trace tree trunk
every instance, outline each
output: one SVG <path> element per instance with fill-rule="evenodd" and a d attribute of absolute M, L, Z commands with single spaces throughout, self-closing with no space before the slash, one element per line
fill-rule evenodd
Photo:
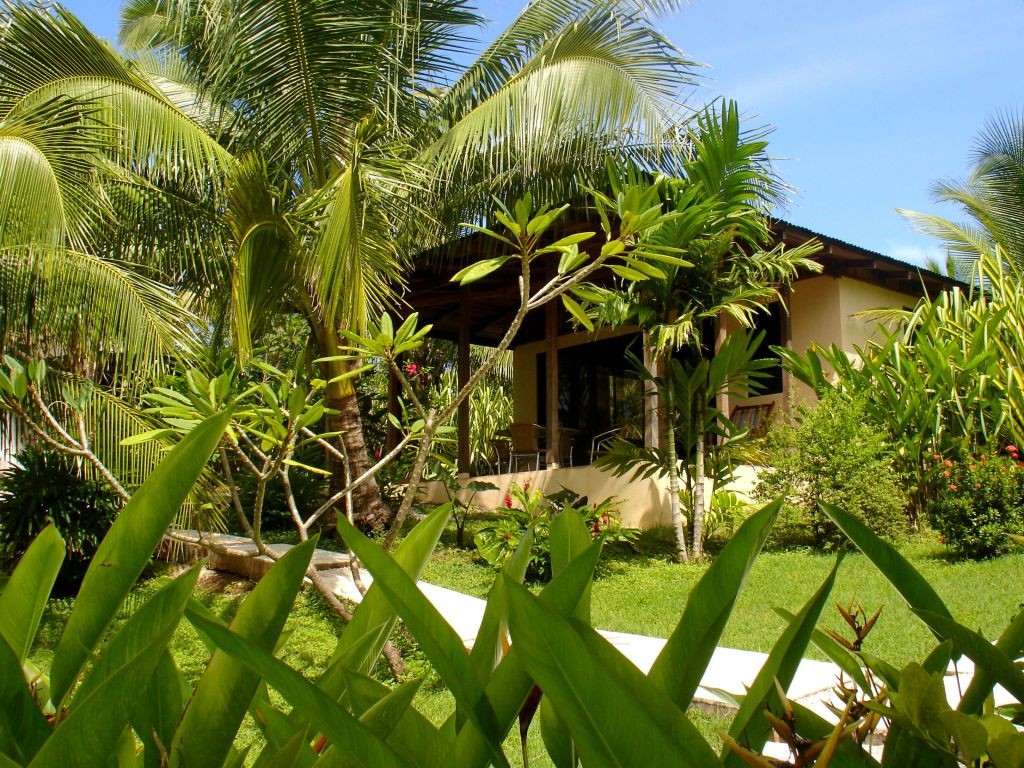
<path fill-rule="evenodd" d="M 323 362 L 325 377 L 328 381 L 325 396 L 325 406 L 338 412 L 325 417 L 329 432 L 341 431 L 340 440 L 349 463 L 349 477 L 358 478 L 373 466 L 366 447 L 357 397 L 351 380 L 330 381 L 350 369 L 344 361 Z M 377 481 L 371 477 L 352 491 L 353 521 L 362 530 L 385 530 L 395 516 L 382 499 Z M 341 355 L 341 342 L 336 332 L 329 329 L 313 326 L 321 357 Z M 328 454 L 328 466 L 331 472 L 330 487 L 332 495 L 344 489 L 346 474 L 341 460 L 332 454 Z M 334 530 L 338 512 L 336 508 L 323 516 L 323 525 L 330 530 Z"/>
<path fill-rule="evenodd" d="M 694 478 L 692 501 L 692 551 L 695 559 L 700 559 L 702 555 L 703 521 L 705 505 L 705 453 L 704 434 L 702 428 L 703 418 L 697 426 L 698 432 L 696 439 Z"/>
<path fill-rule="evenodd" d="M 676 534 L 677 552 L 677 560 L 684 563 L 689 561 L 679 490 L 680 482 L 680 473 L 678 459 L 676 452 L 676 442 L 674 413 L 675 403 L 674 394 L 671 382 L 668 382 L 662 399 L 665 410 L 665 448 L 668 464 L 669 501 L 673 526 Z M 662 368 L 663 372 L 663 380 L 667 381 L 669 374 L 663 360 Z"/>

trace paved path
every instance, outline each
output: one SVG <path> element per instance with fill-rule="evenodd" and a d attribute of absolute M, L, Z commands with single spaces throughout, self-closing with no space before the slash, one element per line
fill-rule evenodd
<path fill-rule="evenodd" d="M 753 681 L 767 658 L 767 654 L 757 652 L 718 647 L 706 669 L 694 701 L 700 708 L 713 711 L 735 710 L 733 702 L 719 695 L 718 690 L 741 696 Z M 836 718 L 827 705 L 836 702 L 832 692 L 839 678 L 840 670 L 834 663 L 803 659 L 788 690 L 788 696 L 831 721 Z M 485 600 L 421 581 L 418 587 L 455 630 L 467 648 L 472 648 L 484 611 Z M 226 548 L 231 554 L 210 553 L 210 567 L 258 579 L 272 563 L 267 557 L 254 558 L 256 547 L 248 538 L 216 534 L 212 538 L 220 548 Z M 317 549 L 312 561 L 336 595 L 358 603 L 362 597 L 352 580 L 347 554 Z M 642 671 L 647 672 L 665 644 L 666 639 L 612 631 L 598 631 Z M 951 668 L 945 679 L 948 700 L 954 707 L 973 674 L 973 666 L 965 659 L 959 663 L 959 680 Z M 1012 699 L 1003 689 L 996 688 L 996 704 L 1009 703 Z M 372 576 L 363 568 L 360 577 L 367 588 L 372 582 Z M 291 545 L 277 544 L 270 547 L 276 554 L 283 554 Z M 199 545 L 200 537 L 195 531 L 181 532 Z M 776 745 L 777 757 L 787 757 L 785 745 Z"/>

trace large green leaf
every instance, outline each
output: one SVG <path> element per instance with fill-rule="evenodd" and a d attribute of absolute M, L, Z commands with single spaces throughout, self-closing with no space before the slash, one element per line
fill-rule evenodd
<path fill-rule="evenodd" d="M 219 441 L 230 419 L 229 412 L 210 417 L 196 427 L 163 459 L 125 507 L 101 543 L 83 581 L 79 594 L 55 653 L 51 669 L 51 684 L 54 703 L 61 701 L 69 691 L 76 677 L 125 597 L 131 590 L 160 540 L 189 493 Z"/>
<path fill-rule="evenodd" d="M 957 708 L 960 713 L 979 714 L 983 703 L 993 688 L 995 681 L 984 668 L 976 667 L 974 675 Z M 1010 658 L 1018 658 L 1024 647 L 1024 610 L 1022 610 L 1005 629 L 995 643 L 995 647 Z"/>
<path fill-rule="evenodd" d="M 908 602 L 913 609 L 927 611 L 940 615 L 952 620 L 952 616 L 942 600 L 931 586 L 896 549 L 880 538 L 858 519 L 834 505 L 821 503 L 821 509 L 874 564 L 882 574 Z"/>
<path fill-rule="evenodd" d="M 450 746 L 449 742 L 435 726 L 414 708 L 408 708 L 397 718 L 387 739 L 390 746 L 411 765 L 423 768 L 440 765 Z M 359 717 L 391 692 L 386 686 L 371 677 L 346 670 L 348 700 L 353 713 Z"/>
<path fill-rule="evenodd" d="M 259 684 L 259 676 L 236 659 L 222 652 L 215 652 L 200 679 L 171 746 L 172 765 L 190 768 L 218 768 L 222 764 L 232 745 L 235 736 Z M 275 647 L 310 562 L 317 540 L 313 538 L 292 548 L 268 571 L 241 605 L 230 626 L 232 631 L 261 648 L 272 651 Z M 194 612 L 190 610 L 189 617 L 195 623 Z"/>
<path fill-rule="evenodd" d="M 717 645 L 740 591 L 777 515 L 782 503 L 779 499 L 757 511 L 744 522 L 690 593 L 680 619 L 647 676 L 683 710 L 688 707 Z"/>
<path fill-rule="evenodd" d="M 541 688 L 567 724 L 583 764 L 594 766 L 660 765 L 669 756 L 679 764 L 720 768 L 720 761 L 682 710 L 678 707 L 630 661 L 591 628 L 578 620 L 562 618 L 518 584 L 509 583 L 508 594 L 513 645 L 530 675 Z"/>
<path fill-rule="evenodd" d="M 919 609 L 913 610 L 936 635 L 943 639 L 952 640 L 955 647 L 968 656 L 976 665 L 976 669 L 983 670 L 988 678 L 1001 685 L 1014 696 L 1018 702 L 1024 702 L 1024 675 L 1009 656 L 978 633 L 967 628 L 946 616 Z"/>
<path fill-rule="evenodd" d="M 483 693 L 486 679 L 478 675 L 458 634 L 417 587 L 415 583 L 386 552 L 360 533 L 345 518 L 339 518 L 338 527 L 346 543 L 374 575 L 374 584 L 380 586 L 455 698 L 459 711 L 472 719 L 489 736 L 500 742 L 500 736 L 495 715 Z"/>
<path fill-rule="evenodd" d="M 22 665 L 16 654 L 4 638 L 0 637 L 0 753 L 23 765 L 30 760 L 50 735 L 51 729 L 27 687 Z"/>
<path fill-rule="evenodd" d="M 755 752 L 760 751 L 770 736 L 772 727 L 763 713 L 766 708 L 780 713 L 778 689 L 787 690 L 800 664 L 821 612 L 831 592 L 842 557 L 840 556 L 826 579 L 786 628 L 771 650 L 761 669 L 748 690 L 730 728 L 729 735 L 735 740 Z M 743 764 L 742 757 L 725 747 L 722 754 L 723 762 L 728 767 L 737 767 Z"/>
<path fill-rule="evenodd" d="M 277 690 L 294 708 L 300 710 L 304 719 L 312 723 L 330 739 L 333 745 L 351 758 L 354 762 L 367 768 L 398 768 L 404 764 L 396 753 L 382 740 L 316 686 L 275 657 L 271 653 L 216 622 L 212 621 L 190 608 L 187 615 L 196 628 L 211 638 L 221 651 L 229 655 Z"/>
<path fill-rule="evenodd" d="M 0 635 L 15 652 L 20 663 L 25 661 L 33 643 L 41 616 L 66 553 L 64 542 L 54 527 L 48 524 L 35 538 L 21 559 L 0 596 Z"/>
<path fill-rule="evenodd" d="M 37 753 L 29 765 L 33 768 L 98 768 L 105 766 L 129 720 L 139 692 L 147 685 L 178 624 L 201 569 L 197 567 L 166 585 L 132 615 L 105 648 L 104 653 L 78 689 L 67 716 Z"/>
<path fill-rule="evenodd" d="M 144 746 L 144 768 L 163 768 L 161 750 L 166 750 L 172 741 L 190 692 L 169 651 L 165 649 L 146 688 L 137 699 L 131 718 L 132 726 Z"/>
<path fill-rule="evenodd" d="M 512 726 L 535 683 L 527 671 L 513 645 L 492 674 L 486 686 L 486 693 L 496 714 L 502 734 Z M 591 582 L 601 551 L 600 542 L 595 542 L 571 563 L 543 589 L 539 598 L 544 605 L 563 617 L 568 617 L 577 610 L 586 589 Z M 459 731 L 444 764 L 445 768 L 483 768 L 489 764 L 494 747 L 472 721 L 467 721 Z M 507 584 L 516 582 L 513 576 L 502 575 Z"/>
<path fill-rule="evenodd" d="M 343 692 L 343 676 L 333 673 L 332 668 L 339 664 L 365 674 L 371 671 L 397 619 L 397 615 L 381 588 L 374 584 L 368 589 L 336 647 L 329 667 L 319 682 L 320 687 L 337 700 Z M 448 521 L 451 508 L 441 508 L 430 514 L 416 526 L 394 553 L 394 560 L 413 580 L 417 580 L 425 567 Z"/>

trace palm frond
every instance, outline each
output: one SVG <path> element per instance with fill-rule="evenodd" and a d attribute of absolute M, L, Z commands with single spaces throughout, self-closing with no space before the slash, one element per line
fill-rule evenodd
<path fill-rule="evenodd" d="M 89 360 L 93 370 L 147 377 L 162 371 L 170 359 L 192 359 L 198 346 L 197 331 L 201 322 L 184 309 L 168 288 L 135 272 L 123 264 L 76 251 L 38 247 L 10 247 L 0 250 L 0 347 L 28 349 L 34 354 Z"/>

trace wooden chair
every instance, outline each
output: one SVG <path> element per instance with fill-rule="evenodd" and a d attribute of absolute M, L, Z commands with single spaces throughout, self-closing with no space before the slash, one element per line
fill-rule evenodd
<path fill-rule="evenodd" d="M 774 400 L 769 402 L 755 405 L 745 405 L 737 406 L 733 409 L 730 419 L 737 428 L 748 430 L 751 436 L 763 436 L 771 420 L 775 404 Z"/>
<path fill-rule="evenodd" d="M 538 441 L 538 432 L 541 428 L 534 424 L 526 423 L 514 423 L 510 425 L 511 451 L 509 457 L 509 472 L 513 472 L 513 465 L 519 471 L 520 463 L 523 459 L 533 463 L 533 470 L 539 470 L 541 452 Z"/>

